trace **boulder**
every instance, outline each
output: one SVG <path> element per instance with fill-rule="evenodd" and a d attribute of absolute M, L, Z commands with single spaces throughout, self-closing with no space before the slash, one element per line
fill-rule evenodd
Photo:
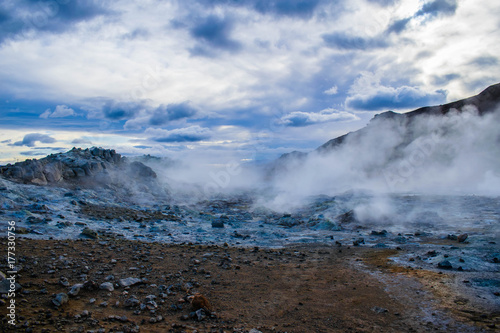
<path fill-rule="evenodd" d="M 156 178 L 157 176 L 155 172 L 149 167 L 140 162 L 135 161 L 129 164 L 128 171 L 129 175 L 135 178 Z"/>

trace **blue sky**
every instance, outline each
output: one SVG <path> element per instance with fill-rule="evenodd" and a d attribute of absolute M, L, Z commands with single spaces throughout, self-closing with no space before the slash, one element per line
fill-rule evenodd
<path fill-rule="evenodd" d="M 227 155 L 246 161 L 269 159 L 294 150 L 309 151 L 332 138 L 363 127 L 374 114 L 388 110 L 403 112 L 422 106 L 438 104 L 470 96 L 499 81 L 500 69 L 498 34 L 500 27 L 500 2 L 487 0 L 336 0 L 199 0 L 93 1 L 71 0 L 3 0 L 0 5 L 0 164 L 66 150 L 74 146 L 87 147 L 95 145 L 116 149 L 124 154 L 149 154 L 182 157 L 190 154 L 216 157 Z"/>

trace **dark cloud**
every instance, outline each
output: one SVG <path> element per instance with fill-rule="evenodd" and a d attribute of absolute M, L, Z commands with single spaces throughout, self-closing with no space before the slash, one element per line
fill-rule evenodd
<path fill-rule="evenodd" d="M 203 128 L 197 125 L 189 127 L 171 130 L 153 129 L 149 129 L 144 133 L 151 135 L 150 140 L 157 142 L 164 143 L 187 142 L 197 142 L 205 140 L 211 138 L 211 131 L 207 128 Z"/>
<path fill-rule="evenodd" d="M 499 64 L 499 59 L 493 56 L 479 56 L 481 57 L 477 57 L 470 62 L 470 64 L 475 65 L 480 67 L 484 67 L 495 66 Z"/>
<path fill-rule="evenodd" d="M 450 82 L 451 81 L 461 78 L 461 75 L 456 73 L 451 73 L 446 75 L 438 76 L 436 75 L 432 77 L 434 85 L 444 85 Z"/>
<path fill-rule="evenodd" d="M 333 33 L 321 35 L 326 45 L 331 48 L 347 50 L 365 50 L 378 48 L 382 48 L 388 46 L 387 41 L 380 37 L 375 37 L 367 38 L 358 36 L 354 36 L 343 32 L 335 32 Z"/>
<path fill-rule="evenodd" d="M 302 127 L 321 123 L 332 122 L 341 122 L 359 120 L 357 116 L 351 113 L 347 112 L 342 112 L 328 109 L 318 112 L 306 112 L 298 111 L 292 112 L 281 117 L 278 123 L 281 125 L 293 127 Z"/>
<path fill-rule="evenodd" d="M 326 1 L 320 0 L 197 0 L 197 2 L 205 5 L 212 6 L 228 5 L 235 6 L 243 6 L 251 9 L 263 14 L 268 14 L 287 17 L 295 17 L 305 19 L 310 18 L 321 3 Z"/>
<path fill-rule="evenodd" d="M 387 34 L 394 33 L 398 34 L 405 30 L 410 22 L 414 19 L 422 16 L 426 16 L 427 20 L 424 20 L 424 24 L 428 20 L 430 20 L 442 15 L 447 16 L 454 15 L 458 7 L 457 0 L 436 0 L 434 1 L 425 3 L 420 10 L 417 11 L 414 15 L 409 17 L 396 20 L 392 22 L 386 30 Z"/>
<path fill-rule="evenodd" d="M 61 33 L 69 30 L 73 28 L 75 24 L 93 19 L 98 16 L 111 14 L 112 12 L 97 1 L 74 0 L 56 1 L 22 0 L 13 1 L 5 0 L 0 6 L 0 42 L 10 38 L 15 38 L 22 36 L 31 31 Z"/>
<path fill-rule="evenodd" d="M 366 111 L 376 111 L 392 109 L 405 109 L 415 107 L 438 104 L 444 102 L 446 98 L 446 92 L 440 90 L 430 93 L 423 91 L 418 88 L 406 86 L 402 86 L 397 88 L 387 87 L 378 87 L 378 89 L 367 91 L 367 93 L 358 93 L 348 97 L 346 100 L 346 106 L 352 109 Z"/>
<path fill-rule="evenodd" d="M 45 152 L 35 151 L 22 151 L 24 152 L 20 152 L 18 153 L 24 156 L 45 156 L 46 154 Z"/>
<path fill-rule="evenodd" d="M 211 15 L 201 20 L 198 25 L 196 25 L 190 29 L 190 34 L 202 44 L 198 46 L 198 49 L 193 49 L 193 51 L 199 50 L 197 52 L 192 52 L 193 55 L 204 55 L 200 51 L 205 45 L 206 46 L 231 52 L 238 52 L 241 48 L 241 43 L 230 38 L 230 35 L 233 28 L 233 24 L 232 19 L 225 17 L 220 17 L 215 15 Z"/>
<path fill-rule="evenodd" d="M 411 20 L 412 19 L 410 16 L 409 18 L 405 18 L 397 20 L 390 24 L 386 31 L 388 33 L 394 33 L 398 34 L 405 30 L 408 24 Z"/>
<path fill-rule="evenodd" d="M 160 126 L 165 124 L 171 121 L 192 117 L 197 113 L 197 109 L 191 106 L 189 102 L 182 103 L 176 104 L 161 105 L 155 110 L 148 123 L 153 126 Z"/>
<path fill-rule="evenodd" d="M 15 146 L 21 146 L 34 147 L 36 143 L 36 142 L 47 143 L 53 143 L 57 141 L 53 138 L 47 135 L 38 133 L 32 133 L 25 135 L 22 141 L 18 141 L 10 145 Z"/>
<path fill-rule="evenodd" d="M 105 118 L 111 120 L 121 120 L 134 118 L 144 107 L 143 103 L 131 102 L 118 102 L 110 100 L 103 105 L 102 109 L 102 113 Z"/>
<path fill-rule="evenodd" d="M 142 149 L 148 149 L 152 148 L 152 146 L 138 145 L 132 147 L 135 147 L 133 148 Z"/>
<path fill-rule="evenodd" d="M 389 6 L 394 4 L 396 0 L 366 0 L 370 3 L 374 3 L 381 6 Z"/>
<path fill-rule="evenodd" d="M 290 16 L 295 17 L 308 18 L 312 16 L 316 7 L 320 4 L 320 0 L 260 0 L 254 2 L 254 8 L 259 12 L 264 14 L 271 13 L 283 16 Z"/>
<path fill-rule="evenodd" d="M 457 0 L 437 0 L 425 3 L 420 10 L 415 13 L 414 17 L 420 16 L 427 15 L 431 17 L 442 15 L 454 15 L 458 7 Z"/>

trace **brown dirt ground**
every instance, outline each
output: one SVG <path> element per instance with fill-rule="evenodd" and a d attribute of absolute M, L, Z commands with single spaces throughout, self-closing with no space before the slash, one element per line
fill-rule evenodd
<path fill-rule="evenodd" d="M 397 254 L 395 250 L 304 245 L 276 250 L 231 248 L 222 246 L 174 245 L 112 239 L 65 241 L 53 240 L 34 240 L 18 238 L 16 252 L 21 268 L 17 280 L 24 288 L 16 294 L 17 327 L 13 327 L 6 322 L 6 304 L 0 306 L 2 331 L 11 332 L 107 332 L 247 332 L 253 329 L 265 332 L 441 332 L 494 331 L 499 318 L 479 313 L 467 313 L 470 309 L 460 308 L 455 291 L 439 287 L 446 275 L 421 270 L 417 272 L 390 264 L 387 258 Z M 146 278 L 148 282 L 127 288 L 119 287 L 112 292 L 101 290 L 84 290 L 57 309 L 51 302 L 55 294 L 68 292 L 69 288 L 60 283 L 61 277 L 67 278 L 70 287 L 87 279 L 102 284 L 110 274 L 116 279 L 129 277 Z M 192 312 L 189 303 L 178 302 L 187 295 L 199 292 L 208 298 L 213 307 L 214 315 L 201 321 L 180 318 Z M 125 300 L 133 295 L 144 303 L 146 295 L 155 295 L 158 308 L 153 312 L 125 307 Z M 160 297 L 162 285 L 171 286 L 171 295 Z M 163 320 L 152 324 L 149 318 L 161 316 Z M 6 238 L 0 240 L 1 247 L 6 249 Z M 80 316 L 84 310 L 89 310 L 90 316 Z M 6 271 L 5 263 L 0 270 Z"/>

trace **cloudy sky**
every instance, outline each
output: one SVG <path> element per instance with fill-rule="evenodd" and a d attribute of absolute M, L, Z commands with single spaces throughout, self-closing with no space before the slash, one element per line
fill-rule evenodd
<path fill-rule="evenodd" d="M 421 106 L 439 104 L 471 96 L 500 80 L 500 45 L 498 37 L 500 26 L 500 2 L 488 0 L 149 0 L 142 1 L 25 0 L 3 0 L 0 5 L 0 164 L 40 156 L 74 147 L 104 146 L 128 154 L 151 154 L 175 157 L 189 154 L 215 156 L 229 153 L 242 160 L 264 160 L 294 150 L 308 151 L 337 136 L 362 127 L 377 113 L 390 110 L 405 112 Z"/>

